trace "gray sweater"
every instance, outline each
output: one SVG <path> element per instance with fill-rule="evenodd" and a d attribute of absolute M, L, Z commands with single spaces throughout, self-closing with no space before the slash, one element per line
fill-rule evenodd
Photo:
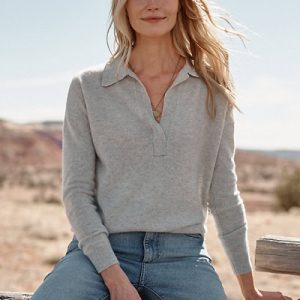
<path fill-rule="evenodd" d="M 244 204 L 237 186 L 234 157 L 235 151 L 233 110 L 228 109 L 224 96 L 220 93 L 216 94 L 217 116 L 215 120 L 210 119 L 205 108 L 206 86 L 193 67 L 187 62 L 165 95 L 164 106 L 160 124 L 154 119 L 149 97 L 143 84 L 134 72 L 122 63 L 117 78 L 116 73 L 120 58 L 108 63 L 103 67 L 98 65 L 82 69 L 74 75 L 69 88 L 63 125 L 62 196 L 65 211 L 81 250 L 91 261 L 99 273 L 111 265 L 119 262 L 110 244 L 108 237 L 109 233 L 138 231 L 147 231 L 185 233 L 201 233 L 204 238 L 207 231 L 206 223 L 209 209 L 214 218 L 218 234 L 235 274 L 250 272 L 252 268 L 249 252 L 247 233 L 248 228 Z"/>

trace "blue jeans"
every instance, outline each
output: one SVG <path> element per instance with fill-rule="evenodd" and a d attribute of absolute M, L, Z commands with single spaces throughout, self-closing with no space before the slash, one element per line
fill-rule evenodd
<path fill-rule="evenodd" d="M 143 300 L 228 300 L 219 277 L 213 265 L 212 260 L 207 251 L 202 234 L 169 233 L 163 232 L 139 232 L 110 233 L 109 240 L 122 268 L 132 284 L 137 290 Z M 42 283 L 34 293 L 31 300 L 105 300 L 110 299 L 109 291 L 104 282 L 89 259 L 78 246 L 78 242 L 75 235 L 69 244 L 66 253 L 56 264 L 51 272 L 47 274 Z"/>

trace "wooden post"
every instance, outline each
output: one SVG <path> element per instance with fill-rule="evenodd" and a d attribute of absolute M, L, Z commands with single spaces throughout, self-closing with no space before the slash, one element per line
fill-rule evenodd
<path fill-rule="evenodd" d="M 8 292 L 0 291 L 0 300 L 30 300 L 33 293 L 29 293 L 15 292 Z"/>
<path fill-rule="evenodd" d="M 300 238 L 296 237 L 282 236 L 270 235 L 266 235 L 256 241 L 255 258 L 255 270 L 262 271 L 277 273 L 282 273 L 289 274 L 300 275 Z"/>

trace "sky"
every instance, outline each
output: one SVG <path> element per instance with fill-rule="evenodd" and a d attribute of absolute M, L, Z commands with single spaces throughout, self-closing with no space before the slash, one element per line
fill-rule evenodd
<path fill-rule="evenodd" d="M 1 0 L 0 21 L 0 117 L 20 123 L 26 122 L 52 120 L 63 120 L 68 89 L 73 75 L 80 70 L 92 65 L 103 65 L 111 55 L 107 45 L 106 36 L 109 24 L 109 15 L 111 0 L 90 0 L 85 2 L 76 0 L 53 1 L 23 0 Z M 238 148 L 261 150 L 300 150 L 300 94 L 297 89 L 300 85 L 300 57 L 299 20 L 300 1 L 258 0 L 247 1 L 227 0 L 215 0 L 210 4 L 213 11 L 229 18 L 236 29 L 247 36 L 246 49 L 238 37 L 220 35 L 230 54 L 230 68 L 237 96 L 237 103 L 242 112 L 235 111 L 235 141 Z M 114 48 L 112 28 L 108 36 L 108 42 L 112 53 Z M 228 25 L 220 20 L 219 24 L 228 28 Z"/>

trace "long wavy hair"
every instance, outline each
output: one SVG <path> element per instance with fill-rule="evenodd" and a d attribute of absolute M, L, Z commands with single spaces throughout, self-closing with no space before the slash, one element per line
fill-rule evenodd
<path fill-rule="evenodd" d="M 214 19 L 215 17 L 208 5 L 207 0 L 179 0 L 179 7 L 176 24 L 171 32 L 172 40 L 174 46 L 178 54 L 186 58 L 206 85 L 207 89 L 206 106 L 207 112 L 211 119 L 215 119 L 216 113 L 215 92 L 219 91 L 224 94 L 230 108 L 235 107 L 241 112 L 236 103 L 236 96 L 233 82 L 229 67 L 229 51 L 224 46 L 218 37 L 215 29 L 221 30 L 227 34 L 232 34 L 238 36 L 241 40 L 246 39 L 245 35 L 235 30 L 228 18 L 222 15 L 217 17 L 226 21 L 232 29 L 225 28 L 217 24 Z M 111 27 L 114 23 L 114 42 L 117 46 L 116 51 L 112 54 L 111 59 L 121 57 L 127 67 L 131 54 L 132 48 L 136 39 L 135 31 L 131 27 L 125 7 L 127 0 L 112 0 L 110 15 L 110 22 L 107 34 L 107 44 L 109 49 L 108 36 Z"/>

